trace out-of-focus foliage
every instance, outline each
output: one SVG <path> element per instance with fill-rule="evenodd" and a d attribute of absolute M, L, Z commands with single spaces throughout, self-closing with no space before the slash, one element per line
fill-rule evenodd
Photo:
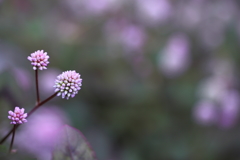
<path fill-rule="evenodd" d="M 4 135 L 11 127 L 7 118 L 7 112 L 16 106 L 23 107 L 28 111 L 34 106 L 35 100 L 34 72 L 27 58 L 32 52 L 42 49 L 48 53 L 50 63 L 47 70 L 39 72 L 41 100 L 45 99 L 54 92 L 54 77 L 66 70 L 75 70 L 80 73 L 83 80 L 82 90 L 71 100 L 64 100 L 59 97 L 49 102 L 44 107 L 48 108 L 48 104 L 57 106 L 67 117 L 66 123 L 80 130 L 86 137 L 96 152 L 96 156 L 100 160 L 197 160 L 224 160 L 239 159 L 240 155 L 239 120 L 239 74 L 238 70 L 240 62 L 239 46 L 240 34 L 240 3 L 236 0 L 75 0 L 54 0 L 50 1 L 28 0 L 0 0 L 0 123 L 0 134 Z M 37 157 L 38 155 L 28 152 L 16 144 L 17 154 L 26 157 Z M 42 136 L 49 131 L 47 126 L 38 136 Z M 21 126 L 15 136 L 21 133 Z M 63 114 L 57 113 L 60 119 Z M 37 116 L 38 111 L 31 117 Z M 3 144 L 8 146 L 9 142 Z"/>
<path fill-rule="evenodd" d="M 83 136 L 81 132 L 67 125 L 65 125 L 59 133 L 59 136 L 55 146 L 52 154 L 53 158 L 51 159 L 56 160 L 68 160 L 66 159 L 75 160 L 95 160 L 95 154 L 90 147 L 84 136 Z"/>

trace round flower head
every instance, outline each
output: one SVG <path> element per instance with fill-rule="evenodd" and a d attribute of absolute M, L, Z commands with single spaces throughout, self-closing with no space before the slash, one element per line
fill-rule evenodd
<path fill-rule="evenodd" d="M 13 111 L 10 111 L 8 112 L 9 114 L 8 118 L 13 121 L 10 122 L 10 124 L 21 124 L 27 122 L 26 116 L 27 118 L 27 113 L 24 113 L 25 109 L 24 108 L 20 109 L 19 107 L 15 107 L 14 113 Z"/>
<path fill-rule="evenodd" d="M 33 64 L 33 68 L 34 70 L 41 69 L 39 70 L 47 69 L 46 66 L 48 65 L 49 61 L 48 62 L 49 56 L 46 54 L 48 53 L 43 51 L 43 50 L 40 50 L 36 51 L 29 56 L 28 55 L 28 60 L 31 61 L 32 66 Z"/>
<path fill-rule="evenodd" d="M 54 87 L 56 88 L 55 91 L 56 92 L 60 92 L 56 95 L 58 96 L 62 95 L 62 98 L 70 99 L 68 98 L 71 97 L 73 98 L 78 92 L 81 88 L 82 84 L 82 79 L 80 78 L 80 74 L 74 70 L 72 71 L 66 71 L 59 75 L 55 81 L 55 83 Z"/>

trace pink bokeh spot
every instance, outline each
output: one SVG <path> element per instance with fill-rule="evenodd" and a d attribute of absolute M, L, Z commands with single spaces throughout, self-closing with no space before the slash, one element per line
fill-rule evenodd
<path fill-rule="evenodd" d="M 159 61 L 159 67 L 162 71 L 164 75 L 170 78 L 174 78 L 181 75 L 182 74 L 186 71 L 190 64 L 190 56 L 189 49 L 190 45 L 188 39 L 188 38 L 185 34 L 181 33 L 179 33 L 172 36 L 171 36 L 165 48 L 160 52 Z"/>
<path fill-rule="evenodd" d="M 51 156 L 51 150 L 53 149 L 57 135 L 59 130 L 64 124 L 68 123 L 68 120 L 66 116 L 63 111 L 61 111 L 58 107 L 50 106 L 49 106 L 46 108 L 43 107 L 38 110 L 36 114 L 31 117 L 28 123 L 28 125 L 24 125 L 20 131 L 18 132 L 18 136 L 16 136 L 16 144 L 20 149 L 20 147 L 24 149 L 28 152 L 33 154 L 40 160 L 50 160 Z"/>
<path fill-rule="evenodd" d="M 215 123 L 217 119 L 217 111 L 216 113 L 217 109 L 216 106 L 210 101 L 205 100 L 203 101 L 198 102 L 194 108 L 193 115 L 194 113 L 194 119 L 195 119 L 197 123 L 204 125 L 210 125 Z"/>
<path fill-rule="evenodd" d="M 221 101 L 221 108 L 222 112 L 220 118 L 219 125 L 224 128 L 229 128 L 233 126 L 236 122 L 238 115 L 240 101 L 239 100 L 240 95 L 239 95 L 238 91 L 232 90 L 230 90 L 225 93 Z"/>
<path fill-rule="evenodd" d="M 110 19 L 105 25 L 105 36 L 107 40 L 111 47 L 116 45 L 117 46 L 121 46 L 125 51 L 130 52 L 138 52 L 138 53 L 142 51 L 147 39 L 147 35 L 145 30 L 144 27 L 138 24 L 135 24 L 124 18 L 119 18 L 121 19 Z"/>
<path fill-rule="evenodd" d="M 147 24 L 145 25 L 149 25 L 153 24 L 154 25 L 159 23 L 163 23 L 168 20 L 172 13 L 173 12 L 172 7 L 168 0 L 146 0 L 148 1 L 140 0 L 136 0 L 137 14 L 141 20 Z"/>

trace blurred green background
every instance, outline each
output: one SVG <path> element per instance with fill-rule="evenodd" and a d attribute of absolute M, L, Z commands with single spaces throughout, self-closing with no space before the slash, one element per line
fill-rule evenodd
<path fill-rule="evenodd" d="M 238 70 L 240 62 L 239 46 L 240 30 L 239 2 L 235 0 L 118 0 L 54 0 L 50 1 L 26 0 L 0 0 L 0 128 L 2 136 L 11 127 L 6 114 L 8 110 L 13 109 L 16 105 L 30 110 L 35 103 L 34 73 L 27 57 L 36 50 L 44 50 L 50 55 L 48 70 L 39 72 L 40 80 L 41 99 L 45 99 L 54 92 L 53 85 L 55 76 L 66 70 L 75 70 L 80 73 L 83 80 L 82 88 L 75 98 L 67 100 L 58 97 L 47 103 L 51 105 L 56 105 L 65 113 L 69 120 L 69 124 L 78 129 L 84 134 L 94 149 L 99 160 L 235 160 L 240 158 L 239 98 L 239 75 Z"/>

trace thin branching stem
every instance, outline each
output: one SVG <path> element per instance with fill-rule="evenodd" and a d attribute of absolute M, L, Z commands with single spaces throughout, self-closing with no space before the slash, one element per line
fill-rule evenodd
<path fill-rule="evenodd" d="M 10 143 L 9 153 L 11 153 L 13 144 L 14 143 L 15 133 L 16 129 L 16 125 L 14 125 L 12 130 L 13 130 L 12 134 L 11 145 Z"/>
<path fill-rule="evenodd" d="M 53 98 L 59 93 L 57 92 L 55 93 L 48 98 L 41 102 L 36 105 L 28 114 L 28 119 L 30 115 L 32 115 L 33 111 L 34 112 L 41 106 Z"/>
<path fill-rule="evenodd" d="M 36 89 L 37 103 L 38 105 L 40 102 L 40 98 L 39 91 L 38 78 L 38 69 L 35 70 L 35 75 Z"/>
<path fill-rule="evenodd" d="M 29 116 L 33 114 L 38 108 L 53 98 L 59 93 L 57 92 L 55 93 L 43 101 L 37 104 L 28 114 L 28 119 L 29 117 Z M 0 144 L 4 143 L 7 138 L 11 135 L 11 133 L 15 131 L 20 125 L 16 125 L 15 130 L 14 128 L 8 132 L 8 133 L 5 137 L 4 136 L 0 142 Z"/>

